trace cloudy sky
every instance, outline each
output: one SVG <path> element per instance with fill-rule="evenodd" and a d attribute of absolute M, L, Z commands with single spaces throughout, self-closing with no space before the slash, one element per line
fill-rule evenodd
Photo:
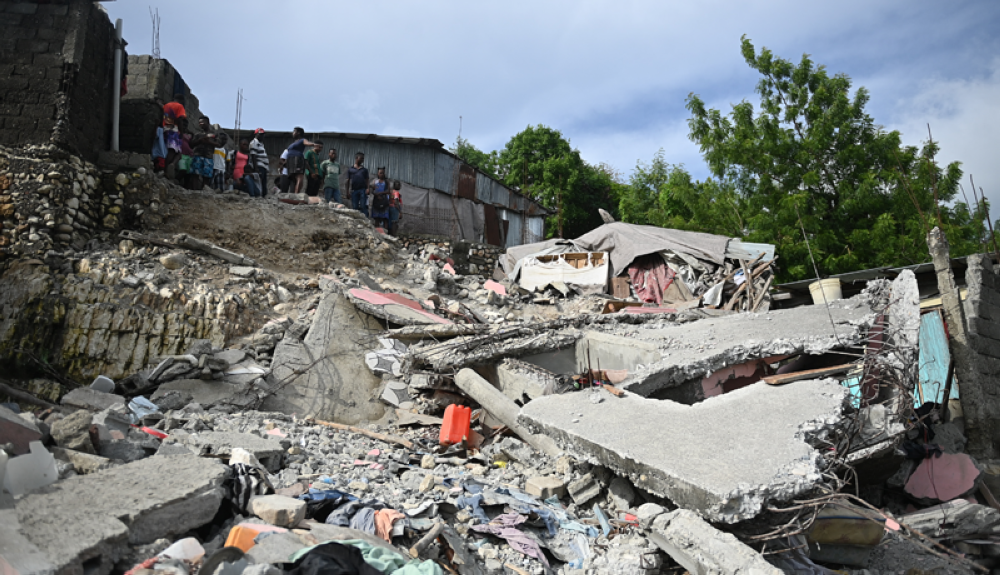
<path fill-rule="evenodd" d="M 796 62 L 805 52 L 831 72 L 845 73 L 872 93 L 868 111 L 884 127 L 900 130 L 906 143 L 917 145 L 927 138 L 927 123 L 942 146 L 942 161 L 959 160 L 990 197 L 1000 197 L 1000 0 L 842 0 L 836 3 L 775 0 L 711 1 L 464 0 L 343 2 L 339 0 L 238 1 L 130 0 L 103 3 L 113 18 L 123 18 L 130 54 L 150 53 L 151 36 L 150 7 L 159 10 L 161 55 L 178 68 L 201 102 L 201 110 L 226 127 L 234 123 L 236 89 L 244 89 L 243 126 L 285 131 L 298 124 L 310 131 L 344 131 L 435 138 L 449 145 L 455 141 L 462 116 L 462 135 L 483 150 L 497 149 L 527 125 L 544 124 L 561 131 L 590 163 L 607 162 L 626 174 L 662 147 L 669 162 L 685 164 L 698 178 L 708 174 L 696 145 L 688 139 L 686 95 L 697 92 L 710 106 L 725 109 L 744 99 L 759 102 L 753 91 L 757 78 L 739 55 L 740 36 L 747 35 L 757 45 Z"/>

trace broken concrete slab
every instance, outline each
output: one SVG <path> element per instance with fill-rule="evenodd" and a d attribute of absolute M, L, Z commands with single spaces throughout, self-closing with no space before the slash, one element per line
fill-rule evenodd
<path fill-rule="evenodd" d="M 589 392 L 544 396 L 523 406 L 518 421 L 535 432 L 544 433 L 575 457 L 608 467 L 643 490 L 672 500 L 679 507 L 696 510 L 713 522 L 733 523 L 755 517 L 768 500 L 787 500 L 811 489 L 821 478 L 819 474 L 820 455 L 806 441 L 840 424 L 847 390 L 834 380 L 796 382 L 779 388 L 759 383 L 690 406 L 669 401 L 652 400 L 632 394 L 595 404 L 590 401 Z"/>
<path fill-rule="evenodd" d="M 258 459 L 272 474 L 280 469 L 281 458 L 284 451 L 279 440 L 270 437 L 266 438 L 251 434 L 245 433 L 214 431 L 202 431 L 191 433 L 180 430 L 175 430 L 163 441 L 163 445 L 174 444 L 181 444 L 204 456 L 228 459 L 233 453 L 235 449 L 242 449 L 248 452 Z"/>
<path fill-rule="evenodd" d="M 524 491 L 530 495 L 542 500 L 548 499 L 553 496 L 562 497 L 566 491 L 566 484 L 562 479 L 554 476 L 549 476 L 543 477 L 539 476 L 530 478 L 526 481 Z"/>
<path fill-rule="evenodd" d="M 1000 523 L 1000 512 L 988 506 L 971 503 L 963 499 L 958 499 L 931 507 L 902 516 L 901 521 L 911 528 L 933 538 L 958 538 L 981 534 L 991 533 Z"/>
<path fill-rule="evenodd" d="M 741 542 L 733 535 L 717 530 L 690 510 L 681 509 L 661 515 L 654 520 L 649 535 L 650 540 L 684 567 L 692 575 L 783 575 L 783 571 L 769 564 L 760 554 Z"/>
<path fill-rule="evenodd" d="M 279 495 L 264 495 L 253 498 L 251 502 L 251 508 L 254 514 L 270 524 L 281 527 L 293 527 L 305 517 L 306 505 L 304 501 L 290 497 Z"/>
<path fill-rule="evenodd" d="M 77 473 L 82 475 L 97 472 L 114 466 L 114 464 L 110 459 L 100 456 L 56 447 L 54 447 L 49 450 L 55 458 L 72 464 L 74 469 Z"/>
<path fill-rule="evenodd" d="M 90 388 L 78 388 L 70 391 L 61 398 L 60 403 L 69 407 L 97 412 L 110 408 L 119 407 L 123 408 L 128 404 L 124 397 L 110 393 L 98 391 Z"/>
<path fill-rule="evenodd" d="M 275 532 L 263 534 L 252 548 L 247 552 L 247 556 L 256 564 L 270 564 L 287 563 L 292 555 L 308 546 L 293 532 Z"/>
<path fill-rule="evenodd" d="M 364 356 L 375 342 L 371 335 L 385 328 L 374 318 L 361 313 L 331 282 L 323 282 L 324 290 L 311 327 L 303 341 L 282 340 L 275 350 L 271 366 L 273 373 L 268 378 L 271 394 L 264 402 L 261 409 L 315 417 L 340 423 L 351 424 L 381 419 L 386 409 L 376 396 L 382 380 L 372 374 L 365 363 Z"/>
<path fill-rule="evenodd" d="M 627 338 L 591 336 L 589 331 L 577 346 L 577 355 L 581 346 L 589 346 L 592 355 L 599 356 L 601 369 L 629 369 L 628 378 L 617 387 L 648 397 L 705 377 L 723 368 L 756 359 L 781 355 L 816 354 L 861 343 L 876 317 L 870 308 L 867 297 L 860 296 L 831 303 L 828 314 L 826 306 L 807 306 L 764 313 L 750 313 L 703 319 L 692 323 L 661 328 L 637 330 Z M 609 359 L 622 350 L 638 349 L 636 341 L 657 344 L 661 358 L 650 362 L 647 354 L 635 358 L 635 365 Z"/>
<path fill-rule="evenodd" d="M 179 535 L 211 521 L 217 511 L 223 496 L 221 487 L 227 468 L 214 460 L 190 456 L 170 456 L 152 458 L 82 476 L 71 477 L 18 500 L 15 507 L 20 534 L 43 553 L 59 575 L 104 575 L 111 572 L 114 562 L 128 544 L 136 545 L 150 543 L 160 538 Z M 86 502 L 86 505 L 66 505 L 67 501 Z"/>
<path fill-rule="evenodd" d="M 21 455 L 29 452 L 29 444 L 33 441 L 40 441 L 43 435 L 38 428 L 6 407 L 0 406 L 0 437 L 3 443 L 13 443 L 13 455 Z"/>
<path fill-rule="evenodd" d="M 227 404 L 245 408 L 257 400 L 256 394 L 250 393 L 250 384 L 236 384 L 225 381 L 209 381 L 198 379 L 179 379 L 162 384 L 151 396 L 153 403 L 171 392 L 178 392 L 190 396 L 192 401 L 201 405 L 206 408 L 221 404 Z"/>
<path fill-rule="evenodd" d="M 422 306 L 417 302 L 400 294 L 386 293 L 356 288 L 346 290 L 347 296 L 354 305 L 364 312 L 399 325 L 442 324 L 453 324 L 451 321 L 424 310 Z"/>
<path fill-rule="evenodd" d="M 79 410 L 57 421 L 52 425 L 51 434 L 57 445 L 64 448 L 92 454 L 97 454 L 89 433 L 92 422 L 93 414 L 86 410 Z"/>
<path fill-rule="evenodd" d="M 55 566 L 42 551 L 21 534 L 16 511 L 11 509 L 0 509 L 0 571 L 5 572 L 2 561 L 6 561 L 14 569 L 14 573 L 22 575 L 53 575 L 55 571 Z"/>

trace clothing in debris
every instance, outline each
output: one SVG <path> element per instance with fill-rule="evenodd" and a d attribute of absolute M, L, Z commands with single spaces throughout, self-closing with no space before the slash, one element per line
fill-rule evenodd
<path fill-rule="evenodd" d="M 380 571 L 366 562 L 359 548 L 334 542 L 328 542 L 316 546 L 304 549 L 292 555 L 293 565 L 285 572 L 289 575 L 383 575 Z"/>
<path fill-rule="evenodd" d="M 241 463 L 237 463 L 230 466 L 231 471 L 224 484 L 225 496 L 241 513 L 246 514 L 249 508 L 250 499 L 256 495 L 265 495 L 273 493 L 273 489 L 267 481 L 259 468 Z"/>
<path fill-rule="evenodd" d="M 482 533 L 488 533 L 503 538 L 511 548 L 525 555 L 536 558 L 547 567 L 548 561 L 537 542 L 515 527 L 525 522 L 528 518 L 516 513 L 507 513 L 496 517 L 490 523 L 471 526 L 472 530 Z"/>
<path fill-rule="evenodd" d="M 360 550 L 365 561 L 385 575 L 443 575 L 442 568 L 432 561 L 409 560 L 399 553 L 381 546 L 374 546 L 363 540 L 346 540 L 339 543 L 356 547 Z"/>
<path fill-rule="evenodd" d="M 382 509 L 375 513 L 376 534 L 386 541 L 391 542 L 394 523 L 400 519 L 404 519 L 405 515 L 393 509 Z"/>

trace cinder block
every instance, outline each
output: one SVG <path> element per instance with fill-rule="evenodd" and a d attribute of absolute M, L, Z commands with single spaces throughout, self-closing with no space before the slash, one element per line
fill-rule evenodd
<path fill-rule="evenodd" d="M 38 40 L 18 40 L 16 44 L 17 50 L 22 52 L 39 53 L 46 53 L 49 49 L 49 42 Z"/>
<path fill-rule="evenodd" d="M 11 13 L 29 15 L 36 14 L 38 7 L 38 3 L 25 2 L 6 4 L 6 12 Z"/>
<path fill-rule="evenodd" d="M 37 12 L 39 15 L 54 16 L 64 16 L 68 14 L 68 5 L 43 4 L 38 6 Z"/>
<path fill-rule="evenodd" d="M 0 27 L 4 27 L 6 29 L 11 29 L 14 27 L 20 26 L 22 21 L 22 17 L 20 14 L 8 13 L 0 13 Z"/>

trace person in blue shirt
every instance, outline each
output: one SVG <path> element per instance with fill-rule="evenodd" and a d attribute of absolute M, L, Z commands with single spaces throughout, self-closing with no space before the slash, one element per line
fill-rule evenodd
<path fill-rule="evenodd" d="M 377 168 L 377 178 L 370 183 L 370 188 L 372 197 L 371 210 L 371 216 L 375 221 L 376 226 L 388 231 L 390 218 L 391 190 L 391 185 L 386 176 L 386 171 L 384 167 Z"/>
<path fill-rule="evenodd" d="M 295 181 L 295 188 L 293 193 L 302 193 L 305 169 L 305 160 L 304 156 L 305 148 L 318 145 L 304 138 L 304 129 L 300 127 L 295 127 L 292 132 L 293 142 L 287 149 L 288 153 L 286 163 L 289 177 Z"/>

